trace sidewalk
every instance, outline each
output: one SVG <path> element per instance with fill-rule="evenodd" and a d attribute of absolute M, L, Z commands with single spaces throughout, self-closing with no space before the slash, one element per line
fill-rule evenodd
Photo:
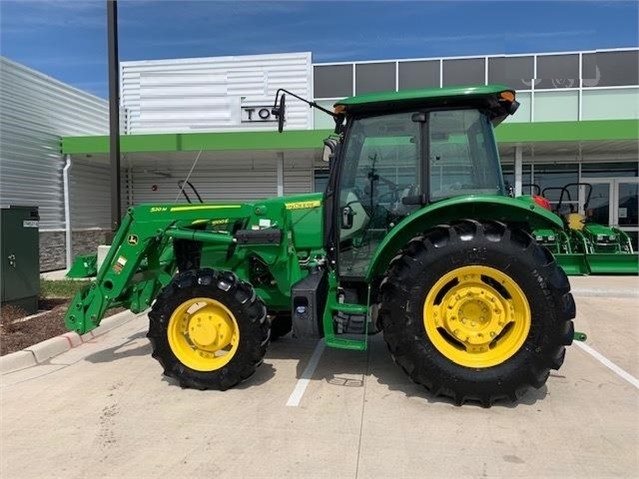
<path fill-rule="evenodd" d="M 629 276 L 573 276 L 569 277 L 573 295 L 578 296 L 598 296 L 621 297 L 635 297 L 639 298 L 639 276 Z"/>

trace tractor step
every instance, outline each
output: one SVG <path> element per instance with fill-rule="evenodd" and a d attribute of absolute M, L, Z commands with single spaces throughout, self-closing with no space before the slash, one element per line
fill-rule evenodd
<path fill-rule="evenodd" d="M 338 334 L 346 333 L 349 334 L 365 334 L 366 330 L 366 323 L 367 317 L 364 315 L 352 315 L 339 312 L 334 316 L 334 320 Z"/>
<path fill-rule="evenodd" d="M 366 305 L 343 303 L 339 303 L 331 307 L 334 312 L 339 312 L 351 315 L 363 315 L 365 316 L 368 312 L 368 308 Z"/>
<path fill-rule="evenodd" d="M 345 339 L 347 338 L 326 337 L 325 342 L 327 346 L 342 349 L 354 350 L 359 351 L 365 351 L 367 348 L 367 340 Z"/>
<path fill-rule="evenodd" d="M 337 333 L 341 336 L 337 338 L 333 331 L 325 336 L 325 342 L 330 347 L 352 350 L 363 351 L 367 350 L 367 323 L 368 307 L 364 305 L 348 303 L 336 303 L 330 307 L 333 314 L 333 328 L 337 327 Z M 354 339 L 352 336 L 347 338 L 342 335 L 363 337 L 365 339 Z"/>

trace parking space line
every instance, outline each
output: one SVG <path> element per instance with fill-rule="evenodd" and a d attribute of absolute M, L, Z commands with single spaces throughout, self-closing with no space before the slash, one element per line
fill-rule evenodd
<path fill-rule="evenodd" d="M 573 343 L 589 354 L 596 359 L 605 366 L 622 378 L 631 384 L 636 388 L 639 389 L 639 380 L 621 368 L 592 348 L 586 344 L 582 342 L 577 341 Z"/>
<path fill-rule="evenodd" d="M 285 406 L 290 406 L 297 407 L 300 403 L 303 395 L 318 364 L 321 356 L 325 348 L 325 344 L 324 340 L 320 340 L 317 344 L 313 353 L 306 367 L 298 381 Z"/>

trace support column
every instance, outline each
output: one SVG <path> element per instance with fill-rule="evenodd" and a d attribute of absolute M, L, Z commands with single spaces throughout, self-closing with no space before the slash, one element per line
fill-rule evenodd
<path fill-rule="evenodd" d="M 63 169 L 63 180 L 64 202 L 65 225 L 66 259 L 66 270 L 70 269 L 73 263 L 73 252 L 71 222 L 70 193 L 70 183 L 69 172 L 72 166 L 71 156 L 67 153 L 65 166 Z"/>
<path fill-rule="evenodd" d="M 111 227 L 113 232 L 117 231 L 120 225 L 121 215 L 120 138 L 119 109 L 119 73 L 117 4 L 116 0 L 107 0 L 108 40 L 109 106 L 109 128 L 110 140 L 109 147 L 111 192 Z"/>
<path fill-rule="evenodd" d="M 284 196 L 284 153 L 279 151 L 277 161 L 277 196 L 280 197 Z"/>
<path fill-rule="evenodd" d="M 515 170 L 514 168 L 515 175 L 515 196 L 522 196 L 522 183 L 523 161 L 523 154 L 521 145 L 515 145 Z"/>

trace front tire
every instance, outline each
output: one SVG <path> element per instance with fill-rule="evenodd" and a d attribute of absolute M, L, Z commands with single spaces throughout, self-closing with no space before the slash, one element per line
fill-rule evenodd
<path fill-rule="evenodd" d="M 164 374 L 178 380 L 180 385 L 185 388 L 226 390 L 251 376 L 262 362 L 269 339 L 269 324 L 266 318 L 266 308 L 249 284 L 242 281 L 232 272 L 218 272 L 211 269 L 185 271 L 179 274 L 161 292 L 149 313 L 150 325 L 148 334 L 153 350 L 153 355 L 164 368 Z"/>
<path fill-rule="evenodd" d="M 451 397 L 458 404 L 474 400 L 486 407 L 503 398 L 517 400 L 531 387 L 539 388 L 545 383 L 551 369 L 558 369 L 563 361 L 566 345 L 571 344 L 574 330 L 571 319 L 575 316 L 575 307 L 567 277 L 547 250 L 535 243 L 531 236 L 522 230 L 512 229 L 501 223 L 466 220 L 450 225 L 440 226 L 411 241 L 392 262 L 381 287 L 380 321 L 387 345 L 394 359 L 415 382 L 424 386 L 436 395 Z"/>

